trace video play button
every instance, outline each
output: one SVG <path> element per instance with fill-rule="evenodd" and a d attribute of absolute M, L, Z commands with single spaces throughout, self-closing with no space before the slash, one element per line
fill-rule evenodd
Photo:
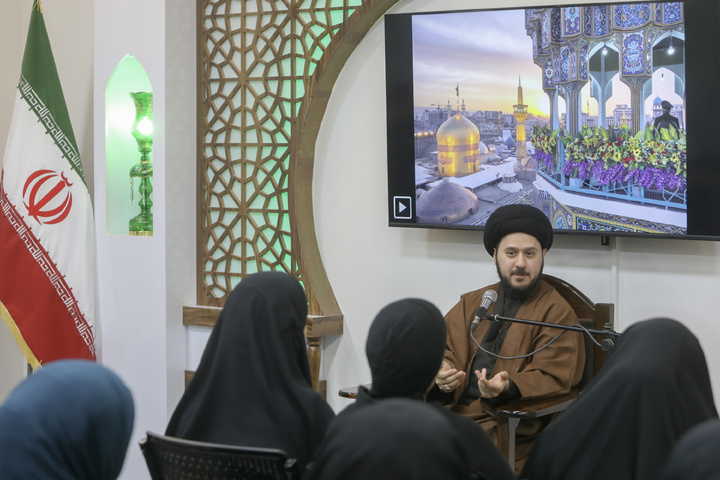
<path fill-rule="evenodd" d="M 405 196 L 394 196 L 394 219 L 412 219 L 412 208 L 411 210 L 412 201 L 411 197 Z"/>

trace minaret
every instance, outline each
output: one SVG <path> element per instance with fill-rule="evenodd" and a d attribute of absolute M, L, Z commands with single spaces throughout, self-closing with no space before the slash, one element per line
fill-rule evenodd
<path fill-rule="evenodd" d="M 527 157 L 526 148 L 526 138 L 525 121 L 527 117 L 527 105 L 523 104 L 523 95 L 520 77 L 519 75 L 518 98 L 517 105 L 514 105 L 514 111 L 513 113 L 517 123 L 516 132 L 516 148 L 517 166 L 520 167 L 525 163 Z"/>
<path fill-rule="evenodd" d="M 460 105 L 459 86 L 459 82 L 456 86 L 457 107 L 456 111 L 459 116 L 460 113 Z"/>

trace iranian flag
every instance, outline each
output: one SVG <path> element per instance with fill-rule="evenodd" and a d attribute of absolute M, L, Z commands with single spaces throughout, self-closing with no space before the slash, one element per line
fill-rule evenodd
<path fill-rule="evenodd" d="M 0 315 L 11 331 L 30 365 L 35 369 L 47 362 L 64 358 L 95 359 L 95 352 L 93 328 L 95 304 L 94 281 L 95 277 L 94 224 L 91 201 L 47 33 L 40 2 L 36 1 L 33 5 L 12 120 L 3 161 L 0 187 Z"/>

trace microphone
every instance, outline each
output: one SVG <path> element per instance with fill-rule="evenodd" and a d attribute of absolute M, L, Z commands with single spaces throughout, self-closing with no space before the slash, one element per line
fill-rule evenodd
<path fill-rule="evenodd" d="M 480 321 L 486 316 L 487 312 L 490 307 L 497 299 L 497 292 L 493 290 L 487 290 L 483 295 L 480 307 L 477 309 L 475 317 L 471 325 L 470 330 L 471 332 L 475 330 L 479 324 Z"/>
<path fill-rule="evenodd" d="M 605 352 L 609 351 L 613 348 L 615 343 L 613 339 L 609 338 L 606 338 L 601 341 L 600 346 L 601 350 Z"/>

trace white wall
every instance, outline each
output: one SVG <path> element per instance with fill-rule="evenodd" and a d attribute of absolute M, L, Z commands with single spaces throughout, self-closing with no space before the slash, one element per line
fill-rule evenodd
<path fill-rule="evenodd" d="M 123 2 L 95 1 L 94 105 L 96 176 L 96 222 L 98 253 L 99 321 L 100 360 L 117 371 L 133 391 L 136 407 L 135 427 L 122 477 L 129 479 L 150 478 L 137 443 L 147 430 L 164 433 L 168 417 L 183 391 L 186 362 L 186 336 L 182 321 L 182 305 L 195 304 L 195 90 L 195 0 L 152 1 L 127 0 Z M 117 199 L 105 197 L 105 89 L 117 65 L 127 54 L 133 55 L 144 67 L 153 89 L 154 115 L 153 167 L 153 203 L 154 231 L 152 237 L 134 237 L 124 234 L 107 234 L 106 204 Z"/>

